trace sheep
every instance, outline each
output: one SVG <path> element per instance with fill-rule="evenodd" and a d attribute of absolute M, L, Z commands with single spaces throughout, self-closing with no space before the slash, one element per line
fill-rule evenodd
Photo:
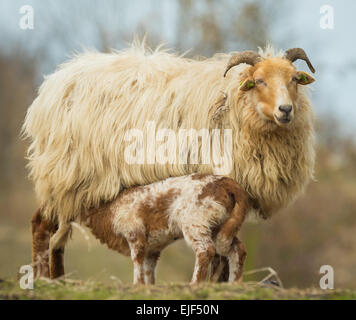
<path fill-rule="evenodd" d="M 29 177 L 34 181 L 36 193 L 43 217 L 56 223 L 67 223 L 77 219 L 82 211 L 112 200 L 124 189 L 136 185 L 145 185 L 171 177 L 182 176 L 193 173 L 226 175 L 237 181 L 253 200 L 253 209 L 263 218 L 268 218 L 292 202 L 303 191 L 313 175 L 315 154 L 314 145 L 313 112 L 307 93 L 307 85 L 315 80 L 307 72 L 297 71 L 292 63 L 299 58 L 306 61 L 311 71 L 315 71 L 303 49 L 297 48 L 275 53 L 272 47 L 258 53 L 250 51 L 216 55 L 212 58 L 200 60 L 189 59 L 160 49 L 150 51 L 137 44 L 131 48 L 108 54 L 93 52 L 81 53 L 62 65 L 42 83 L 38 95 L 28 110 L 23 127 L 23 135 L 31 140 L 28 152 Z M 180 129 L 208 130 L 221 129 L 230 129 L 232 133 L 232 150 L 227 154 L 230 161 L 226 169 L 215 166 L 212 153 L 210 163 L 194 163 L 188 159 L 187 163 L 160 163 L 155 160 L 132 164 L 125 161 L 125 152 L 128 146 L 125 136 L 130 129 L 145 131 L 152 120 L 158 129 L 169 129 L 176 132 Z M 194 155 L 193 144 L 188 146 L 187 154 Z M 202 150 L 202 143 L 199 139 L 198 150 Z M 145 141 L 151 142 L 151 137 L 145 136 Z M 179 151 L 170 153 L 176 155 Z"/>
<path fill-rule="evenodd" d="M 244 245 L 237 237 L 237 233 L 240 229 L 250 206 L 248 195 L 233 179 L 221 176 L 192 174 L 194 175 L 169 178 L 149 185 L 130 188 L 121 192 L 112 202 L 104 204 L 98 208 L 91 208 L 81 215 L 81 220 L 99 240 L 110 248 L 132 258 L 134 269 L 134 284 L 154 284 L 156 264 L 162 250 L 169 244 L 178 239 L 184 238 L 194 251 L 196 256 L 194 271 L 191 283 L 196 284 L 206 279 L 209 266 L 214 258 L 215 262 L 212 271 L 212 279 L 218 279 L 223 268 L 215 261 L 221 256 L 227 257 L 230 271 L 229 276 L 229 281 L 237 281 L 241 278 L 246 252 Z M 56 279 L 64 274 L 63 259 L 64 247 L 71 230 L 71 224 L 60 224 L 56 231 L 52 223 L 43 221 L 37 213 L 37 218 L 33 220 L 33 254 L 37 262 L 41 264 L 37 266 L 38 275 L 49 276 Z M 49 249 L 50 263 L 43 254 Z"/>

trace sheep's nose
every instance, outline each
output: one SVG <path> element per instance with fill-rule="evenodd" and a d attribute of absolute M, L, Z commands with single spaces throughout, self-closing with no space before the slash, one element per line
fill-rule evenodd
<path fill-rule="evenodd" d="M 292 110 L 292 105 L 280 105 L 279 108 L 280 111 L 285 113 L 287 116 Z"/>

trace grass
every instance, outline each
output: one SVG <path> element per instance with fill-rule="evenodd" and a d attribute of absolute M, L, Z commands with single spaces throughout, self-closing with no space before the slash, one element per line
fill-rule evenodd
<path fill-rule="evenodd" d="M 356 299 L 356 291 L 346 290 L 333 290 L 325 291 L 313 288 L 305 289 L 282 289 L 278 287 L 270 285 L 261 285 L 256 282 L 251 282 L 236 284 L 225 283 L 221 284 L 206 283 L 193 287 L 186 283 L 164 283 L 153 286 L 135 286 L 127 284 L 123 284 L 114 279 L 111 284 L 104 284 L 98 281 L 64 280 L 57 281 L 41 280 L 35 281 L 34 290 L 24 290 L 20 288 L 18 280 L 7 279 L 5 280 L 0 280 L 0 299 L 77 299 L 81 300 L 96 299 L 142 300 L 161 299 L 165 300 L 182 299 L 216 299 L 220 300 L 255 299 L 266 299 L 270 300 L 279 299 L 299 299 L 316 300 L 325 299 L 329 300 L 342 299 Z"/>

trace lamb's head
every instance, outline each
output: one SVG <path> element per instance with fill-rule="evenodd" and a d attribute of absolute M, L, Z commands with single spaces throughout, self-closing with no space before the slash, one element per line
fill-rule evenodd
<path fill-rule="evenodd" d="M 298 111 L 298 85 L 307 85 L 314 82 L 314 77 L 303 71 L 297 71 L 295 66 L 292 63 L 298 59 L 304 60 L 307 64 L 310 70 L 314 73 L 315 71 L 306 54 L 302 48 L 294 48 L 286 51 L 284 57 L 269 57 L 263 58 L 258 54 L 252 51 L 247 51 L 238 53 L 229 60 L 224 76 L 226 76 L 227 72 L 233 67 L 242 63 L 250 64 L 249 68 L 244 69 L 240 79 L 240 90 L 249 95 L 254 107 L 254 111 L 258 114 L 261 120 L 271 124 L 286 128 L 290 127 L 293 122 L 294 117 Z"/>

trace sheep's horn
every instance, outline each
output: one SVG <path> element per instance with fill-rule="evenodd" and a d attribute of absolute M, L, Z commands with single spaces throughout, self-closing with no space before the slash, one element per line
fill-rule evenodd
<path fill-rule="evenodd" d="M 259 54 L 252 51 L 245 51 L 236 54 L 229 59 L 228 64 L 224 73 L 224 77 L 225 77 L 228 71 L 233 67 L 241 63 L 245 63 L 253 66 L 254 65 L 258 62 L 262 61 L 262 57 Z"/>
<path fill-rule="evenodd" d="M 293 62 L 299 59 L 304 60 L 307 64 L 312 73 L 315 73 L 315 70 L 310 61 L 307 55 L 303 49 L 299 48 L 293 48 L 288 50 L 287 50 L 284 57 L 292 62 Z"/>

